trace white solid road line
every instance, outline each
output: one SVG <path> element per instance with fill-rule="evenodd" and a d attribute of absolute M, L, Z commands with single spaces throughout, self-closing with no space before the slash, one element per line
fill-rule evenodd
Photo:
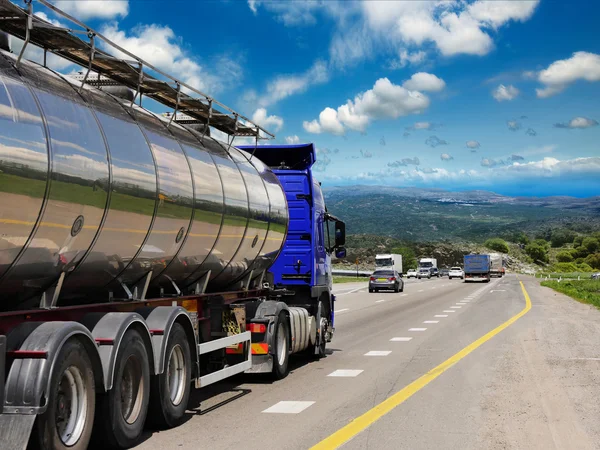
<path fill-rule="evenodd" d="M 366 356 L 386 356 L 390 354 L 392 352 L 390 351 L 370 351 L 363 355 Z"/>
<path fill-rule="evenodd" d="M 412 337 L 395 337 L 389 340 L 392 342 L 407 342 L 413 339 Z"/>
<path fill-rule="evenodd" d="M 440 318 L 444 318 L 449 316 L 447 315 L 436 315 L 433 317 Z"/>
<path fill-rule="evenodd" d="M 427 324 L 435 324 L 439 323 L 439 321 L 429 320 L 427 320 L 422 323 Z"/>
<path fill-rule="evenodd" d="M 362 287 L 360 288 L 356 288 L 356 289 L 345 292 L 336 295 L 339 296 L 345 295 L 357 292 L 361 290 L 367 289 L 366 287 Z"/>
<path fill-rule="evenodd" d="M 335 313 L 340 313 L 346 311 L 347 311 L 350 309 L 348 308 L 345 308 L 337 310 L 336 309 Z"/>
<path fill-rule="evenodd" d="M 280 402 L 261 412 L 266 413 L 293 414 L 297 414 L 303 411 L 315 403 L 314 401 L 280 401 Z"/>
<path fill-rule="evenodd" d="M 359 374 L 363 372 L 363 370 L 354 370 L 344 369 L 340 369 L 333 372 L 328 375 L 330 377 L 355 377 L 359 375 Z"/>
<path fill-rule="evenodd" d="M 409 331 L 425 331 L 428 329 L 426 328 L 410 328 Z"/>

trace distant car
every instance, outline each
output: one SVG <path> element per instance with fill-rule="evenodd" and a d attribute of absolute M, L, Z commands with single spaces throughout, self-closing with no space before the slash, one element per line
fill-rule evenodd
<path fill-rule="evenodd" d="M 369 282 L 369 292 L 372 293 L 381 290 L 392 290 L 395 292 L 403 292 L 404 283 L 400 274 L 394 270 L 376 270 L 371 276 Z"/>
<path fill-rule="evenodd" d="M 431 272 L 430 268 L 420 268 L 417 274 L 417 279 L 426 278 L 430 279 L 432 275 Z"/>
<path fill-rule="evenodd" d="M 412 277 L 417 278 L 418 273 L 416 269 L 409 269 L 407 272 L 406 276 L 407 278 L 411 278 Z"/>
<path fill-rule="evenodd" d="M 435 267 L 433 267 L 429 270 L 431 270 L 431 275 L 439 278 L 440 276 L 439 270 Z"/>
<path fill-rule="evenodd" d="M 449 269 L 441 269 L 439 272 L 439 276 L 441 277 L 448 276 L 449 274 Z"/>
<path fill-rule="evenodd" d="M 456 278 L 464 279 L 464 271 L 459 267 L 452 267 L 450 270 L 448 275 L 449 279 Z"/>

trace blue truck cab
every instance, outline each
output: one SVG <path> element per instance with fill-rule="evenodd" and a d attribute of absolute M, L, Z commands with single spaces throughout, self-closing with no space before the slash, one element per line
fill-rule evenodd
<path fill-rule="evenodd" d="M 327 321 L 326 330 L 327 341 L 330 341 L 334 330 L 334 297 L 332 293 L 331 256 L 334 252 L 337 257 L 345 257 L 345 226 L 342 221 L 328 213 L 320 184 L 314 177 L 311 169 L 316 159 L 314 144 L 300 144 L 298 145 L 276 145 L 238 146 L 270 167 L 279 180 L 285 192 L 289 210 L 289 225 L 284 246 L 270 270 L 274 286 L 288 290 L 294 293 L 285 300 L 291 306 L 300 306 L 307 309 L 310 314 Z"/>

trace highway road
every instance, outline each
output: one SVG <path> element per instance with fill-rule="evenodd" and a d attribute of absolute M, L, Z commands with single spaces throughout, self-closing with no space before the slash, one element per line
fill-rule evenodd
<path fill-rule="evenodd" d="M 470 284 L 448 279 L 407 280 L 403 293 L 366 293 L 366 282 L 336 285 L 337 299 L 336 331 L 327 356 L 319 361 L 293 360 L 290 376 L 275 383 L 260 377 L 242 376 L 193 393 L 185 423 L 175 429 L 147 434 L 139 449 L 295 449 L 322 448 L 367 449 L 600 449 L 600 312 L 540 286 L 532 277 L 509 275 L 486 284 Z"/>

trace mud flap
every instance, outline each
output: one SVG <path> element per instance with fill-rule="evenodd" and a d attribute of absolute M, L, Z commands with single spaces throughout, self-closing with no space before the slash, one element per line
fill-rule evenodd
<path fill-rule="evenodd" d="M 32 428 L 36 418 L 35 414 L 28 415 L 14 414 L 0 414 L 0 436 L 2 436 L 2 443 L 1 445 L 3 450 L 25 450 L 28 444 Z"/>

